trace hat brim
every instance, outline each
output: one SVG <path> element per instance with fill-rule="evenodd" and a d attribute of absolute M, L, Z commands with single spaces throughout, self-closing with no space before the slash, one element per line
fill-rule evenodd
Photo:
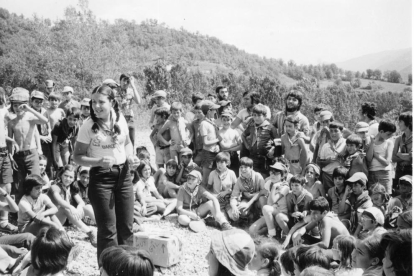
<path fill-rule="evenodd" d="M 217 230 L 213 230 L 213 232 L 211 236 L 211 240 L 214 253 L 214 254 L 218 261 L 228 269 L 231 270 L 229 271 L 235 275 L 237 275 L 246 276 L 251 275 L 249 271 L 247 269 L 243 270 L 239 268 L 235 261 L 228 253 L 225 244 L 224 245 L 223 239 L 222 232 Z"/>
<path fill-rule="evenodd" d="M 215 110 L 220 108 L 222 106 L 215 104 L 211 106 L 210 105 L 209 110 Z"/>
<path fill-rule="evenodd" d="M 365 127 L 367 128 L 360 128 L 355 130 L 356 133 L 362 132 L 366 132 L 369 131 L 369 127 Z"/>
<path fill-rule="evenodd" d="M 32 96 L 31 99 L 38 99 L 45 100 L 45 98 L 43 97 L 36 96 Z"/>

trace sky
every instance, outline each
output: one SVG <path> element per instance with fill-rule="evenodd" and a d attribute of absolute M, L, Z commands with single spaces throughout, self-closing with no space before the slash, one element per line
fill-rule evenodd
<path fill-rule="evenodd" d="M 98 18 L 112 22 L 116 19 L 134 20 L 138 23 L 147 19 L 155 19 L 171 28 L 178 29 L 182 27 L 188 31 L 216 37 L 225 43 L 233 45 L 247 52 L 270 58 L 280 58 L 286 61 L 293 60 L 298 64 L 315 64 L 346 61 L 346 60 L 364 55 L 389 50 L 396 50 L 412 47 L 412 0 L 268 0 L 117 0 L 89 0 L 89 7 Z M 65 8 L 69 6 L 78 6 L 78 0 L 0 0 L 0 6 L 14 13 L 27 17 L 38 16 L 54 20 L 63 18 Z"/>

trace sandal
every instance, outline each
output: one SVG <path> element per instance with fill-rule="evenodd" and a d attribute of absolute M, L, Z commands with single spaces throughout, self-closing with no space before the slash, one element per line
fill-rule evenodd
<path fill-rule="evenodd" d="M 9 234 L 14 234 L 18 233 L 18 227 L 10 223 L 9 223 L 4 227 L 0 227 L 0 232 L 6 233 Z"/>

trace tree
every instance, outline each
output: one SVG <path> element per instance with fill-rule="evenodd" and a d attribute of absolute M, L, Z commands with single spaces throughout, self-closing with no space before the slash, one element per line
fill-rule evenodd
<path fill-rule="evenodd" d="M 383 79 L 388 82 L 389 82 L 390 75 L 391 71 L 389 70 L 385 70 L 387 71 L 384 71 L 383 75 Z"/>
<path fill-rule="evenodd" d="M 374 70 L 372 74 L 373 76 L 376 80 L 380 80 L 382 75 L 382 74 L 381 70 L 377 69 L 375 70 Z"/>
<path fill-rule="evenodd" d="M 388 82 L 395 83 L 400 83 L 402 80 L 402 78 L 399 72 L 395 70 L 394 70 L 390 72 L 390 76 L 389 77 Z"/>
<path fill-rule="evenodd" d="M 361 78 L 361 74 L 358 70 L 355 75 L 356 78 Z"/>
<path fill-rule="evenodd" d="M 354 75 L 352 71 L 345 71 L 345 79 L 343 80 L 348 81 L 352 81 L 354 77 Z"/>
<path fill-rule="evenodd" d="M 361 73 L 361 78 L 364 79 L 366 78 L 366 73 L 364 72 Z"/>
<path fill-rule="evenodd" d="M 366 70 L 367 76 L 366 74 L 367 79 L 371 79 L 371 78 L 373 75 L 373 70 L 372 69 L 368 69 Z"/>

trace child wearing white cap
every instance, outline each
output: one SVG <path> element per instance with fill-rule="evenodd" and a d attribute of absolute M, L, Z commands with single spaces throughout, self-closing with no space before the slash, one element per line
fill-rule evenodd
<path fill-rule="evenodd" d="M 156 90 L 152 96 L 152 99 L 155 100 L 155 104 L 156 103 L 152 108 L 150 112 L 151 115 L 149 123 L 151 129 L 154 123 L 155 114 L 155 110 L 158 108 L 163 107 L 167 108 L 168 110 L 170 109 L 170 105 L 166 102 L 167 94 L 164 90 L 158 90 L 157 92 Z"/>
<path fill-rule="evenodd" d="M 63 109 L 65 112 L 71 108 L 74 107 L 80 108 L 80 103 L 72 98 L 73 96 L 74 91 L 73 88 L 69 86 L 66 86 L 63 88 L 62 95 L 65 100 L 60 103 L 59 108 Z"/>

